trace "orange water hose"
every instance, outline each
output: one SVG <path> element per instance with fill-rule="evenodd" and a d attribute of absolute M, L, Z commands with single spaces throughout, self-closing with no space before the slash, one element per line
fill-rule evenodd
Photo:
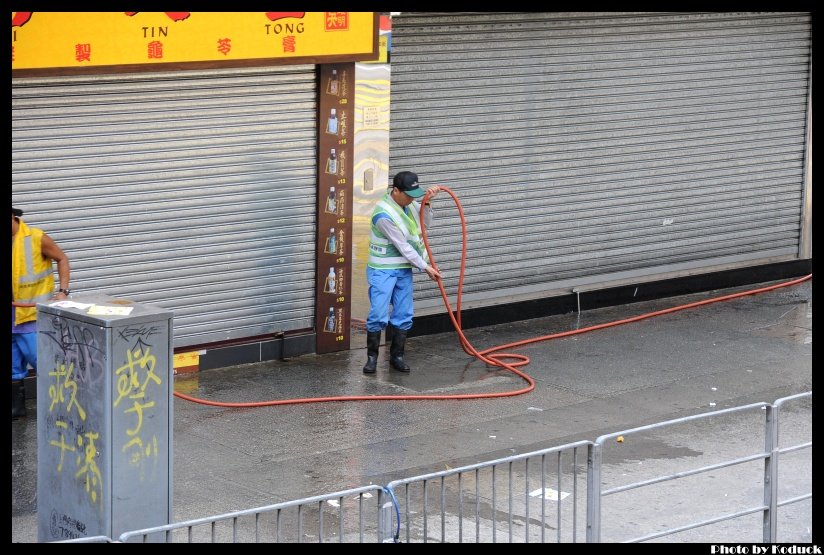
<path fill-rule="evenodd" d="M 339 396 L 286 399 L 257 402 L 220 402 L 206 400 L 175 392 L 175 396 L 185 400 L 207 405 L 226 407 L 244 408 L 309 403 L 355 401 L 437 400 L 475 399 L 505 397 L 520 395 L 532 391 L 535 386 L 535 379 L 516 368 L 529 364 L 529 358 L 520 354 L 498 352 L 502 350 L 529 344 L 588 332 L 641 320 L 699 306 L 765 292 L 797 284 L 810 279 L 812 274 L 790 281 L 766 287 L 699 301 L 652 312 L 620 320 L 568 331 L 551 334 L 515 342 L 479 351 L 473 347 L 462 331 L 461 318 L 462 291 L 465 271 L 466 253 L 466 224 L 461 205 L 454 193 L 447 187 L 439 186 L 440 190 L 450 195 L 455 203 L 459 212 L 463 236 L 460 270 L 456 299 L 456 307 L 454 312 L 441 280 L 437 281 L 440 292 L 464 351 L 489 365 L 501 367 L 521 377 L 528 385 L 519 389 L 505 392 L 465 394 L 433 395 L 373 395 Z M 422 226 L 424 244 L 433 267 L 437 268 L 429 246 L 426 229 Z M 425 204 L 431 195 L 428 191 L 423 200 Z M 506 362 L 502 359 L 513 359 L 517 362 Z"/>

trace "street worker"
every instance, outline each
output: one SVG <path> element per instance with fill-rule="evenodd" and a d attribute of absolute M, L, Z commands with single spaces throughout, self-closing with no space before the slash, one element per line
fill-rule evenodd
<path fill-rule="evenodd" d="M 390 357 L 390 366 L 401 372 L 410 372 L 410 367 L 404 360 L 405 342 L 413 321 L 413 267 L 426 273 L 429 278 L 436 281 L 441 278 L 440 273 L 430 264 L 423 240 L 420 218 L 421 206 L 419 200 L 427 193 L 418 182 L 418 176 L 410 171 L 401 171 L 394 176 L 392 185 L 376 206 L 371 217 L 369 256 L 366 269 L 370 307 L 366 322 L 367 338 L 367 361 L 363 369 L 364 373 L 371 374 L 376 372 L 381 332 L 385 327 L 391 336 Z M 432 209 L 428 202 L 424 207 L 424 225 L 429 227 L 432 217 Z M 428 188 L 431 200 L 441 191 L 438 186 Z"/>
<path fill-rule="evenodd" d="M 23 211 L 12 207 L 12 376 L 12 420 L 26 415 L 24 378 L 28 375 L 28 366 L 37 369 L 37 314 L 36 303 L 51 300 L 65 300 L 69 297 L 70 266 L 68 257 L 52 238 L 38 228 L 28 226 L 22 219 Z M 55 284 L 53 263 L 56 261 L 59 278 L 59 289 L 54 293 Z"/>

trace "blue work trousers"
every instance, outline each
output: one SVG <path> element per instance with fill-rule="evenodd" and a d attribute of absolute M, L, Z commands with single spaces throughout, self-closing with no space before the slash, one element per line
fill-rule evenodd
<path fill-rule="evenodd" d="M 403 269 L 381 270 L 367 267 L 366 273 L 369 286 L 368 293 L 371 307 L 366 322 L 367 332 L 378 332 L 384 329 L 389 321 L 397 329 L 408 330 L 412 327 L 413 309 L 413 276 L 412 269 Z M 390 317 L 390 303 L 392 308 Z"/>
<path fill-rule="evenodd" d="M 35 369 L 37 368 L 37 332 L 30 333 L 12 333 L 12 380 L 21 380 L 28 375 L 28 365 Z"/>

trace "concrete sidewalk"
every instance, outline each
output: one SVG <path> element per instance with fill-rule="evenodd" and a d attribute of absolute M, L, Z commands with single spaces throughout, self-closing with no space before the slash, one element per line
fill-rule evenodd
<path fill-rule="evenodd" d="M 796 285 L 514 349 L 532 360 L 523 370 L 538 382 L 533 392 L 513 397 L 471 400 L 348 401 L 237 409 L 207 406 L 175 398 L 173 509 L 176 522 L 403 478 L 581 440 L 594 440 L 600 435 L 680 417 L 812 391 L 812 279 Z M 387 349 L 381 350 L 377 375 L 364 375 L 365 334 L 356 332 L 351 351 L 204 371 L 175 378 L 175 390 L 206 400 L 236 402 L 349 395 L 441 395 L 509 391 L 522 388 L 527 382 L 510 372 L 481 363 L 465 354 L 454 332 L 409 338 L 406 358 L 413 370 L 408 375 L 389 370 Z M 478 350 L 539 336 L 589 327 L 688 303 L 780 283 L 774 282 L 593 310 L 468 330 L 466 336 Z M 36 405 L 29 401 L 29 417 L 12 423 L 12 542 L 36 542 Z M 657 445 L 627 445 L 627 460 L 666 459 L 674 462 L 689 453 L 728 450 L 730 441 L 715 443 L 709 431 L 697 429 Z M 784 529 L 783 542 L 810 542 L 813 536 L 803 514 L 812 510 L 808 501 L 795 530 Z M 812 404 L 797 416 L 801 435 L 811 432 Z M 796 476 L 812 484 L 811 471 L 804 462 Z M 741 541 L 760 541 L 760 527 L 754 536 L 742 527 Z M 747 440 L 757 439 L 760 430 L 741 429 Z"/>

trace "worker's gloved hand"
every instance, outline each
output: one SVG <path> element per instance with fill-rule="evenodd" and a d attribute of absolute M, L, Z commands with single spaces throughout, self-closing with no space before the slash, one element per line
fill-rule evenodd
<path fill-rule="evenodd" d="M 441 275 L 437 269 L 430 265 L 429 265 L 425 268 L 424 272 L 425 271 L 431 280 L 435 281 L 439 280 L 441 279 Z"/>

